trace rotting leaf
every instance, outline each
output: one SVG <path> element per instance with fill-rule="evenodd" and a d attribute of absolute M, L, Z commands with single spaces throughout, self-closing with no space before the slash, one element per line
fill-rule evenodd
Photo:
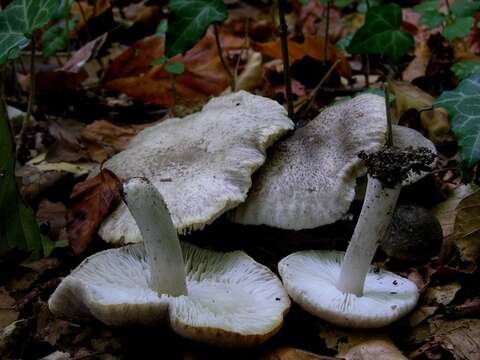
<path fill-rule="evenodd" d="M 461 201 L 457 207 L 457 214 L 455 220 L 454 234 L 457 246 L 463 259 L 469 261 L 475 261 L 480 254 L 480 190 L 477 191 L 461 200 Z"/>
<path fill-rule="evenodd" d="M 67 233 L 70 245 L 75 255 L 79 255 L 84 252 L 90 243 L 101 222 L 113 209 L 120 197 L 119 188 L 119 181 L 115 174 L 105 168 L 96 176 L 83 182 L 77 184 L 74 188 L 70 197 L 70 202 L 67 213 Z"/>
<path fill-rule="evenodd" d="M 263 357 L 259 360 L 330 360 L 337 359 L 332 357 L 319 355 L 313 353 L 298 349 L 289 347 L 280 347 L 270 351 Z"/>

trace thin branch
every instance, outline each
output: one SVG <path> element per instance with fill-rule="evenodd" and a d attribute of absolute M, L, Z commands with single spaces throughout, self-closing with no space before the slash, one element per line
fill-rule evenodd
<path fill-rule="evenodd" d="M 365 67 L 364 71 L 365 83 L 365 87 L 368 88 L 370 87 L 369 74 L 370 76 L 370 65 L 369 56 L 370 55 L 366 54 L 364 56 L 364 63 Z"/>
<path fill-rule="evenodd" d="M 291 81 L 289 65 L 288 49 L 287 32 L 287 27 L 285 19 L 285 0 L 278 0 L 278 4 L 280 25 L 282 53 L 283 60 L 284 80 L 286 91 L 287 102 L 288 116 L 294 121 L 295 113 L 294 115 L 293 99 L 291 85 Z"/>
<path fill-rule="evenodd" d="M 310 95 L 309 98 L 307 105 L 299 110 L 296 114 L 295 116 L 299 118 L 308 113 L 309 109 L 310 110 L 314 103 L 319 93 L 322 88 L 323 84 L 327 81 L 333 71 L 340 62 L 340 59 L 337 59 L 320 81 Z"/>
<path fill-rule="evenodd" d="M 389 95 L 388 82 L 384 84 L 384 91 L 385 103 L 387 119 L 387 133 L 386 146 L 391 147 L 393 146 L 393 132 L 392 117 L 390 109 L 389 99 Z"/>
<path fill-rule="evenodd" d="M 331 0 L 327 0 L 327 4 L 326 23 L 324 39 L 324 57 L 323 61 L 324 65 L 326 65 L 328 61 L 328 50 L 329 34 L 330 18 Z"/>
<path fill-rule="evenodd" d="M 18 142 L 16 148 L 16 156 L 18 157 L 19 152 L 22 146 L 26 130 L 31 126 L 31 119 L 35 94 L 35 82 L 36 78 L 35 69 L 35 53 L 36 47 L 35 40 L 32 36 L 31 43 L 30 65 L 29 76 L 30 76 L 29 81 L 29 90 L 27 110 L 26 116 L 22 125 L 20 132 L 18 136 Z"/>
<path fill-rule="evenodd" d="M 222 64 L 225 70 L 230 81 L 230 85 L 233 93 L 236 89 L 235 78 L 225 61 L 223 54 L 223 50 L 221 46 L 219 31 L 217 23 L 214 23 L 214 30 L 216 42 L 217 50 Z"/>

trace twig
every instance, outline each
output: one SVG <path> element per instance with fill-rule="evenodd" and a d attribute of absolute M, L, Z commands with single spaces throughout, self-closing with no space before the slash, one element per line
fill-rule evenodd
<path fill-rule="evenodd" d="M 176 102 L 177 102 L 176 85 L 176 75 L 172 74 L 171 74 L 172 92 L 172 114 L 175 114 Z"/>
<path fill-rule="evenodd" d="M 294 113 L 293 101 L 291 85 L 291 81 L 289 65 L 288 49 L 287 32 L 287 27 L 285 19 L 285 0 L 278 0 L 278 4 L 280 25 L 280 29 L 282 52 L 283 62 L 284 78 L 284 82 L 286 90 L 287 104 L 288 116 L 294 121 L 295 114 Z"/>
<path fill-rule="evenodd" d="M 310 95 L 309 98 L 307 105 L 299 110 L 295 115 L 298 119 L 299 118 L 308 113 L 315 101 L 318 96 L 319 93 L 322 88 L 323 85 L 330 76 L 333 71 L 340 62 L 340 59 L 337 59 L 320 81 Z"/>
<path fill-rule="evenodd" d="M 26 116 L 21 128 L 18 138 L 18 142 L 16 148 L 16 156 L 18 157 L 19 150 L 21 149 L 23 143 L 23 139 L 25 135 L 25 131 L 31 126 L 31 117 L 33 109 L 34 98 L 35 94 L 35 80 L 36 76 L 35 71 L 35 51 L 36 49 L 35 40 L 32 36 L 31 43 L 30 68 L 29 73 L 30 78 L 29 79 L 29 90 L 27 110 Z"/>
<path fill-rule="evenodd" d="M 328 49 L 329 35 L 330 15 L 331 4 L 331 0 L 327 0 L 327 4 L 326 23 L 324 41 L 324 57 L 323 61 L 324 65 L 326 65 L 328 61 Z"/>
<path fill-rule="evenodd" d="M 239 68 L 242 56 L 249 47 L 249 26 L 250 20 L 248 17 L 246 20 L 245 29 L 244 42 L 243 42 L 241 51 L 239 56 L 238 56 L 234 72 L 234 74 L 235 84 L 237 81 Z"/>
<path fill-rule="evenodd" d="M 388 80 L 384 85 L 384 93 L 386 110 L 387 120 L 387 133 L 386 146 L 391 147 L 393 146 L 393 137 L 392 120 L 392 116 L 390 110 L 389 97 Z"/>
<path fill-rule="evenodd" d="M 365 73 L 364 71 L 365 83 L 365 87 L 368 88 L 370 87 L 369 77 L 370 73 L 370 63 L 368 54 L 365 54 L 364 57 Z"/>
<path fill-rule="evenodd" d="M 222 64 L 229 78 L 232 92 L 236 90 L 235 78 L 225 61 L 223 54 L 223 50 L 221 46 L 220 37 L 217 23 L 214 23 L 214 30 L 216 42 L 217 50 Z"/>

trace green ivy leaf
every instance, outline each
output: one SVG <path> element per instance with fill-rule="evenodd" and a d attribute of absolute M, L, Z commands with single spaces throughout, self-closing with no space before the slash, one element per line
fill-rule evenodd
<path fill-rule="evenodd" d="M 74 30 L 79 17 L 77 16 L 65 22 L 63 19 L 56 24 L 50 27 L 42 34 L 43 54 L 44 57 L 48 57 L 53 55 L 59 51 L 66 48 L 68 44 L 70 31 Z M 68 27 L 68 31 L 64 28 L 67 26 Z"/>
<path fill-rule="evenodd" d="M 165 71 L 168 73 L 175 75 L 180 75 L 184 73 L 185 69 L 185 68 L 184 64 L 178 61 L 175 61 L 171 63 L 165 65 Z"/>
<path fill-rule="evenodd" d="M 479 9 L 480 11 L 480 3 L 478 0 L 474 1 L 464 0 L 456 0 L 454 3 L 449 6 L 451 13 L 458 17 L 466 17 L 473 16 Z"/>
<path fill-rule="evenodd" d="M 455 90 L 443 92 L 439 98 L 433 102 L 434 107 L 443 107 L 448 111 L 452 124 L 452 129 L 458 140 L 465 166 L 471 169 L 480 159 L 480 74 L 475 74 L 461 82 Z"/>
<path fill-rule="evenodd" d="M 0 224 L 0 255 L 4 255 L 12 249 L 17 249 L 30 252 L 32 257 L 36 258 L 48 255 L 53 247 L 51 241 L 41 235 L 39 228 L 33 213 L 30 208 L 26 207 L 18 192 L 14 174 L 15 162 L 14 147 L 6 114 L 4 103 L 0 104 L 0 213 L 2 217 Z"/>
<path fill-rule="evenodd" d="M 453 71 L 457 78 L 461 79 L 462 80 L 474 74 L 479 73 L 480 73 L 480 62 L 478 61 L 465 60 L 465 61 L 458 62 L 451 66 L 451 70 Z"/>
<path fill-rule="evenodd" d="M 420 25 L 424 25 L 431 29 L 434 28 L 441 26 L 443 23 L 447 21 L 447 17 L 444 15 L 440 13 L 424 13 L 420 19 L 419 22 Z"/>
<path fill-rule="evenodd" d="M 15 0 L 8 5 L 6 9 L 0 12 L 0 65 L 6 64 L 6 62 L 19 56 L 21 50 L 27 46 L 29 42 L 28 38 L 32 35 L 34 31 L 40 28 L 46 24 L 54 13 L 59 4 L 58 0 Z"/>
<path fill-rule="evenodd" d="M 367 12 L 369 7 L 371 8 L 377 6 L 381 5 L 382 1 L 383 0 L 360 0 L 358 1 L 357 10 L 358 12 L 365 13 Z"/>
<path fill-rule="evenodd" d="M 392 62 L 397 62 L 404 56 L 414 43 L 412 35 L 400 28 L 402 16 L 401 8 L 396 4 L 390 4 L 375 7 L 371 7 L 367 14 L 364 26 L 357 31 L 347 49 L 349 53 L 364 54 L 385 54 Z"/>
<path fill-rule="evenodd" d="M 461 18 L 456 18 L 453 22 L 445 27 L 442 33 L 444 37 L 450 40 L 457 38 L 462 38 L 468 35 L 471 29 L 475 22 L 473 17 L 459 17 Z"/>
<path fill-rule="evenodd" d="M 165 49 L 165 55 L 170 58 L 180 53 L 184 53 L 195 45 L 199 41 L 206 31 L 209 25 L 215 22 L 222 22 L 228 17 L 227 9 L 222 0 L 170 0 L 168 4 L 171 13 L 166 34 Z"/>

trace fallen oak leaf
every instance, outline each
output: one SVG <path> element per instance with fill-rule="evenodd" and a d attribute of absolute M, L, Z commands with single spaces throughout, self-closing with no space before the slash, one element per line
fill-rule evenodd
<path fill-rule="evenodd" d="M 454 233 L 456 244 L 461 256 L 465 260 L 474 262 L 480 254 L 480 189 L 475 192 L 467 196 L 461 200 L 456 209 L 457 213 L 455 219 Z"/>
<path fill-rule="evenodd" d="M 119 181 L 115 174 L 109 170 L 103 169 L 97 176 L 77 184 L 74 188 L 70 197 L 70 203 L 66 214 L 67 232 L 69 243 L 75 255 L 79 255 L 84 252 L 90 243 L 101 222 L 115 207 L 120 198 L 120 194 L 119 190 L 120 186 Z"/>
<path fill-rule="evenodd" d="M 430 61 L 431 56 L 431 52 L 426 42 L 427 41 L 423 41 L 415 47 L 414 53 L 415 57 L 409 64 L 403 72 L 402 77 L 404 81 L 412 82 L 415 79 L 420 77 L 425 76 L 428 65 Z"/>
<path fill-rule="evenodd" d="M 393 343 L 389 341 L 381 340 L 370 340 L 356 345 L 350 349 L 345 353 L 339 354 L 339 356 L 346 360 L 408 360 Z"/>

